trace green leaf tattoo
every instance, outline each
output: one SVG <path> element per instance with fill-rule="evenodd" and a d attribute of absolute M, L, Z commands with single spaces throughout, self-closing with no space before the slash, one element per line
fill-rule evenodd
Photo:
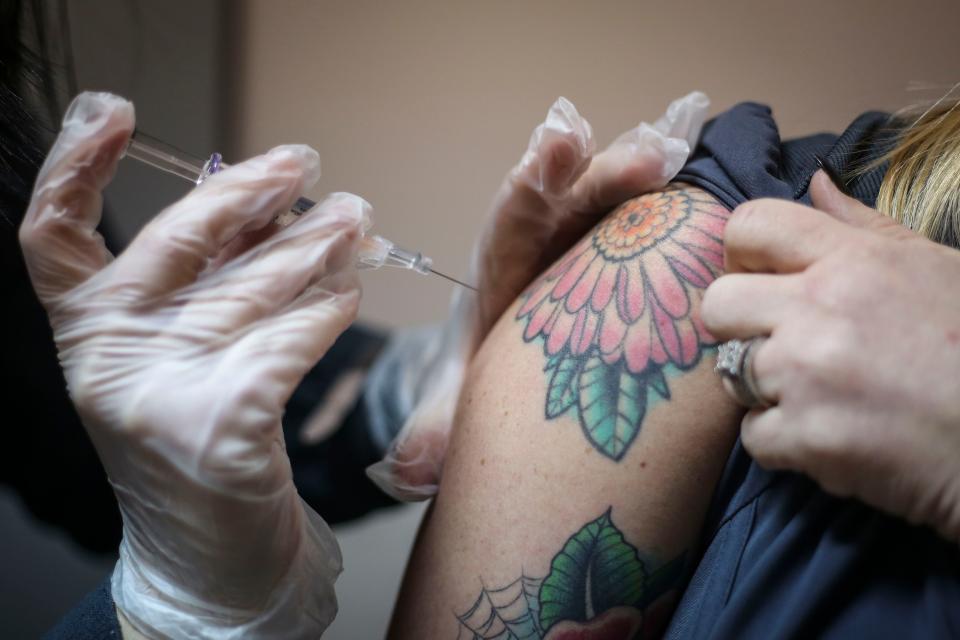
<path fill-rule="evenodd" d="M 550 572 L 543 582 L 539 597 L 541 626 L 546 630 L 561 620 L 586 621 L 616 606 L 638 606 L 644 594 L 647 580 L 647 570 L 635 547 L 626 542 L 622 533 L 612 524 L 609 509 L 604 515 L 586 525 L 568 541 L 562 550 L 553 559 Z"/>
<path fill-rule="evenodd" d="M 548 418 L 554 418 L 562 414 L 572 407 L 578 398 L 578 382 L 582 363 L 578 358 L 564 357 L 558 361 L 556 366 L 551 369 L 552 373 L 549 383 L 546 406 L 546 413 Z"/>
<path fill-rule="evenodd" d="M 569 538 L 552 560 L 548 575 L 540 580 L 524 575 L 501 589 L 483 589 L 471 608 L 458 616 L 460 627 L 458 638 L 509 640 L 574 637 L 579 638 L 632 638 L 662 630 L 664 610 L 670 595 L 680 584 L 685 572 L 685 555 L 680 556 L 649 571 L 657 563 L 651 558 L 644 559 L 636 548 L 628 542 L 612 520 L 612 510 L 608 509 L 603 515 L 585 525 Z"/>
<path fill-rule="evenodd" d="M 579 410 L 581 422 L 587 437 L 596 448 L 613 460 L 619 460 L 637 435 L 646 407 L 646 391 L 641 378 L 631 374 L 618 365 L 606 365 L 598 355 L 587 359 L 579 378 Z"/>
<path fill-rule="evenodd" d="M 699 319 L 699 302 L 702 292 L 723 269 L 722 233 L 729 213 L 702 190 L 686 187 L 638 197 L 618 207 L 583 240 L 529 288 L 516 317 L 525 324 L 524 341 L 542 340 L 547 359 L 548 388 L 544 412 L 548 420 L 570 413 L 578 420 L 586 437 L 596 449 L 611 460 L 620 461 L 638 435 L 647 410 L 654 399 L 671 399 L 666 374 L 678 375 L 699 363 L 702 352 L 716 343 Z"/>

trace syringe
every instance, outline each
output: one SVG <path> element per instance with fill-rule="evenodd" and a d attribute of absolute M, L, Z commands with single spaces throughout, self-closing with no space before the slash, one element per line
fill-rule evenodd
<path fill-rule="evenodd" d="M 199 185 L 211 175 L 228 167 L 219 153 L 213 153 L 206 161 L 202 161 L 137 129 L 132 136 L 125 152 L 125 157 L 130 157 L 155 168 Z M 406 269 L 425 275 L 434 274 L 476 292 L 474 287 L 433 269 L 431 259 L 418 252 L 409 251 L 396 245 L 382 236 L 369 233 L 365 231 L 358 256 L 357 267 L 363 269 L 377 269 L 385 266 Z M 315 206 L 316 202 L 301 196 L 293 205 L 288 213 L 278 217 L 281 224 L 290 222 L 289 218 L 300 216 Z"/>

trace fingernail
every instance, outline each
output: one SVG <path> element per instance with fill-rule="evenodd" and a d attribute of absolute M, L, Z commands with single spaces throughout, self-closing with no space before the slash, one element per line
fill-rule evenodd
<path fill-rule="evenodd" d="M 591 125 L 579 113 L 571 101 L 561 96 L 555 102 L 549 110 L 544 124 L 546 128 L 563 133 L 573 133 L 576 137 L 583 157 L 592 156 L 595 145 Z"/>
<path fill-rule="evenodd" d="M 821 156 L 817 155 L 815 159 L 819 168 L 824 172 L 836 188 L 844 194 L 849 195 L 848 191 L 845 184 L 839 175 Z"/>
<path fill-rule="evenodd" d="M 278 146 L 268 152 L 269 157 L 282 160 L 289 158 L 295 159 L 301 166 L 304 172 L 304 182 L 310 186 L 317 181 L 321 174 L 321 166 L 319 153 L 310 146 L 298 144 Z"/>
<path fill-rule="evenodd" d="M 74 98 L 65 113 L 62 122 L 62 128 L 69 129 L 84 127 L 101 123 L 106 120 L 107 115 L 119 109 L 126 108 L 132 109 L 132 104 L 126 100 L 113 94 L 102 92 L 83 92 Z"/>

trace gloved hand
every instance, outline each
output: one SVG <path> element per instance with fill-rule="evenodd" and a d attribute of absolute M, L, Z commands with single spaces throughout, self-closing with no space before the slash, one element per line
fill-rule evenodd
<path fill-rule="evenodd" d="M 133 105 L 109 94 L 83 94 L 74 101 L 64 118 L 63 129 L 41 171 L 19 235 L 33 284 L 50 317 L 69 391 L 109 476 L 123 516 L 123 538 L 112 582 L 114 602 L 139 631 L 151 637 L 202 638 L 317 638 L 337 612 L 333 584 L 341 566 L 340 551 L 327 525 L 301 501 L 293 485 L 281 431 L 282 408 L 299 381 L 354 318 L 360 296 L 354 263 L 362 219 L 369 211 L 363 199 L 347 194 L 334 195 L 285 229 L 271 221 L 320 176 L 317 152 L 302 146 L 281 147 L 215 175 L 153 219 L 115 261 L 96 232 L 105 188 L 135 126 Z"/>
<path fill-rule="evenodd" d="M 508 174 L 496 195 L 483 233 L 474 248 L 471 275 L 479 290 L 478 294 L 456 290 L 450 317 L 439 336 L 427 342 L 421 332 L 396 343 L 381 357 L 377 367 L 394 375 L 371 374 L 371 385 L 396 385 L 386 393 L 393 393 L 394 414 L 409 416 L 382 462 L 368 468 L 368 475 L 386 492 L 401 500 L 427 499 L 436 492 L 457 399 L 468 360 L 499 317 L 528 284 L 578 240 L 612 208 L 635 195 L 663 188 L 680 170 L 695 145 L 710 105 L 705 94 L 694 92 L 673 102 L 653 125 L 643 123 L 618 137 L 606 150 L 594 157 L 595 144 L 590 126 L 570 101 L 560 97 L 549 110 L 545 121 L 533 131 L 526 153 Z"/>

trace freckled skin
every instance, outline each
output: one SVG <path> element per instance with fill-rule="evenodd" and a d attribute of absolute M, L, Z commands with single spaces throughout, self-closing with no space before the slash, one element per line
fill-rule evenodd
<path fill-rule="evenodd" d="M 679 187 L 629 201 L 620 207 L 538 279 L 493 328 L 470 365 L 439 491 L 412 555 L 391 630 L 391 638 L 508 638 L 544 638 L 548 635 L 596 639 L 601 627 L 621 640 L 607 623 L 618 611 L 643 620 L 642 637 L 656 637 L 673 608 L 689 549 L 695 549 L 713 487 L 735 437 L 739 414 L 703 356 L 714 342 L 699 323 L 701 293 L 722 269 L 722 229 L 728 213 L 701 190 Z M 578 574 L 587 566 L 617 575 Z M 612 320 L 622 333 L 610 341 Z M 651 615 L 663 601 L 664 616 Z M 615 435 L 604 441 L 602 429 Z"/>

